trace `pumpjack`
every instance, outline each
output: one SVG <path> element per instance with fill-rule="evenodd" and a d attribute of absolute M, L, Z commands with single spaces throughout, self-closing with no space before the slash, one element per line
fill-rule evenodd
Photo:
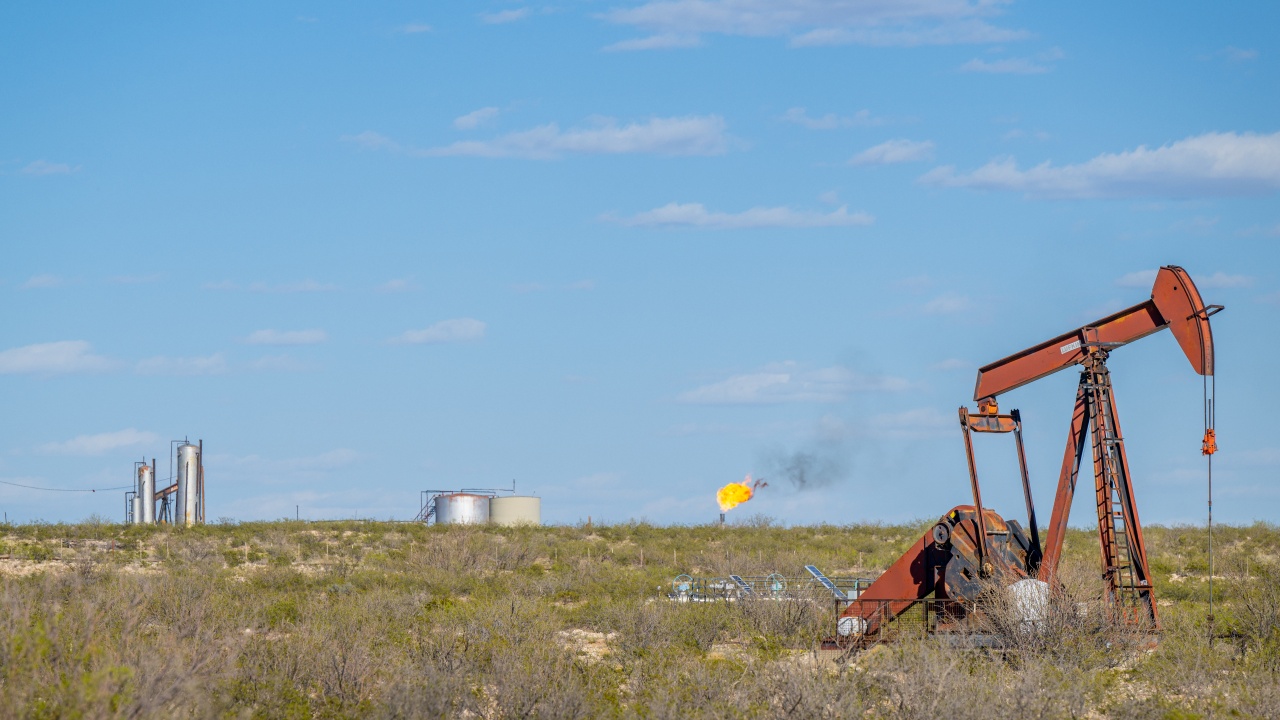
<path fill-rule="evenodd" d="M 1214 350 L 1209 318 L 1224 307 L 1205 304 L 1189 275 L 1179 266 L 1166 266 L 1158 270 L 1150 299 L 979 368 L 974 395 L 976 409 L 959 408 L 973 502 L 950 509 L 881 576 L 843 610 L 837 623 L 837 644 L 854 650 L 880 641 L 888 625 L 915 606 L 923 604 L 926 628 L 935 629 L 960 620 L 979 605 L 984 584 L 1012 585 L 1029 579 L 1053 584 L 1086 446 L 1091 446 L 1102 573 L 1105 582 L 1107 606 L 1118 621 L 1157 631 L 1159 623 L 1149 566 L 1107 359 L 1118 347 L 1168 328 L 1197 373 L 1210 379 L 1214 372 Z M 997 397 L 1069 367 L 1080 367 L 1079 382 L 1046 540 L 1041 544 L 1022 439 L 1022 422 L 1018 410 L 1000 413 Z M 1027 514 L 1027 529 L 1015 520 L 1007 520 L 983 505 L 973 448 L 973 432 L 1014 435 Z M 1209 411 L 1202 453 L 1210 454 L 1217 449 Z"/>

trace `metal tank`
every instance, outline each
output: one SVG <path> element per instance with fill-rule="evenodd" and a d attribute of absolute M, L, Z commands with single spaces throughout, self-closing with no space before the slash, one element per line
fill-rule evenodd
<path fill-rule="evenodd" d="M 176 476 L 177 496 L 174 519 L 174 524 L 180 526 L 191 526 L 196 524 L 198 516 L 198 483 L 200 463 L 199 447 L 186 442 L 177 448 L 177 472 Z"/>
<path fill-rule="evenodd" d="M 541 519 L 541 498 L 532 496 L 495 496 L 490 499 L 489 506 L 489 521 L 494 524 L 504 526 L 527 525 L 540 525 Z"/>
<path fill-rule="evenodd" d="M 439 495 L 434 499 L 435 515 L 435 523 L 440 524 L 484 524 L 489 521 L 490 501 L 491 496 L 467 493 L 450 493 Z"/>
<path fill-rule="evenodd" d="M 140 464 L 138 468 L 137 489 L 136 501 L 140 507 L 140 512 L 135 508 L 135 523 L 142 524 L 155 524 L 155 478 L 153 465 Z"/>
<path fill-rule="evenodd" d="M 142 498 L 136 494 L 131 500 L 132 514 L 132 518 L 133 524 L 142 524 Z"/>

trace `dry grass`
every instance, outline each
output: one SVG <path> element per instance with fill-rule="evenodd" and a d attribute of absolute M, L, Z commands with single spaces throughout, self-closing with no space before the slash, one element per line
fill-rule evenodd
<path fill-rule="evenodd" d="M 832 630 L 833 608 L 819 597 L 726 604 L 678 604 L 656 599 L 671 578 L 682 572 L 799 575 L 807 562 L 835 574 L 872 574 L 888 565 L 925 525 L 778 528 L 758 521 L 747 526 L 658 528 L 646 525 L 493 529 L 346 522 L 225 524 L 192 529 L 128 528 L 102 523 L 1 527 L 0 603 L 0 717 L 288 717 L 675 718 L 727 717 L 1046 718 L 1280 717 L 1280 533 L 1268 525 L 1221 529 L 1220 579 L 1215 642 L 1208 635 L 1202 530 L 1154 527 L 1148 531 L 1164 628 L 1158 648 L 1108 622 L 1098 600 L 1093 539 L 1087 532 L 1069 536 L 1064 584 L 1036 632 L 1030 633 L 997 601 L 971 629 L 1005 639 L 1001 652 L 963 651 L 928 637 L 878 649 L 843 667 L 816 653 L 817 640 Z"/>

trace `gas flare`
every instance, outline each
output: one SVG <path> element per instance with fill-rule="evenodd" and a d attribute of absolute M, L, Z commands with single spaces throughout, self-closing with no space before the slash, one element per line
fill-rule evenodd
<path fill-rule="evenodd" d="M 756 490 L 767 485 L 763 480 L 753 480 L 748 474 L 743 481 L 730 483 L 719 489 L 716 496 L 722 512 L 725 512 L 751 499 L 754 495 Z"/>

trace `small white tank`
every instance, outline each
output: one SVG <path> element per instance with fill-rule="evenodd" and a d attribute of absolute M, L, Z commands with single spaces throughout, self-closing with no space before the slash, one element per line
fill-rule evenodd
<path fill-rule="evenodd" d="M 490 501 L 490 496 L 467 493 L 450 493 L 437 496 L 434 500 L 435 514 L 435 523 L 440 524 L 484 524 L 489 521 Z"/>
<path fill-rule="evenodd" d="M 504 526 L 527 525 L 540 525 L 541 520 L 540 509 L 540 498 L 531 496 L 494 496 L 489 503 L 489 521 L 494 524 Z"/>

